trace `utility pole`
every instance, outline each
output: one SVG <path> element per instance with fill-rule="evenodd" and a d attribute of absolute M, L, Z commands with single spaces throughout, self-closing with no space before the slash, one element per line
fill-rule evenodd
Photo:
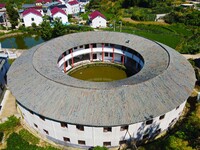
<path fill-rule="evenodd" d="M 120 33 L 122 30 L 122 21 L 119 21 L 120 25 Z"/>
<path fill-rule="evenodd" d="M 115 19 L 114 21 L 114 32 L 115 30 Z"/>

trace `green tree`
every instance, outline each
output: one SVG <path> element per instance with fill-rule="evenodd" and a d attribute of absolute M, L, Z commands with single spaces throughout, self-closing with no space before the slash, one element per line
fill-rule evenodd
<path fill-rule="evenodd" d="M 66 29 L 65 25 L 63 25 L 61 21 L 59 20 L 61 19 L 55 19 L 54 24 L 53 33 L 53 37 L 56 37 L 64 35 L 66 31 Z"/>
<path fill-rule="evenodd" d="M 45 18 L 44 20 L 40 25 L 41 28 L 40 31 L 42 39 L 46 40 L 50 40 L 52 37 L 52 29 L 50 25 L 49 20 L 48 22 Z"/>
<path fill-rule="evenodd" d="M 17 9 L 16 7 L 15 9 L 15 2 L 12 0 L 10 0 L 6 5 L 7 15 L 8 13 L 10 24 L 11 22 L 12 29 L 15 29 L 18 24 L 19 15 Z"/>

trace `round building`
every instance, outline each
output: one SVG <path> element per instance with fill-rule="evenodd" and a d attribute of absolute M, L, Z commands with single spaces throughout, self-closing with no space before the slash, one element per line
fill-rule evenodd
<path fill-rule="evenodd" d="M 77 33 L 63 36 L 41 44 L 32 48 L 16 60 L 11 67 L 8 73 L 8 85 L 12 93 L 16 98 L 17 104 L 24 120 L 29 126 L 47 138 L 59 144 L 79 147 L 104 146 L 118 146 L 128 140 L 141 141 L 152 139 L 161 133 L 169 129 L 179 118 L 184 108 L 187 99 L 190 95 L 193 89 L 196 80 L 193 68 L 188 61 L 173 49 L 163 44 L 130 34 L 113 32 L 102 32 L 89 32 Z M 115 64 L 120 64 L 133 71 L 131 76 L 124 79 L 108 82 L 95 82 L 80 80 L 66 74 L 71 70 L 81 65 L 97 63 L 96 62 Z"/>

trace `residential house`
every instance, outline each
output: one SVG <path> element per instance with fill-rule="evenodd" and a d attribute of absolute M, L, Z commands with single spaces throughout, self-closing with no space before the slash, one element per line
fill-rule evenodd
<path fill-rule="evenodd" d="M 23 20 L 25 27 L 33 26 L 32 25 L 32 23 L 34 23 L 38 26 L 41 22 L 42 23 L 43 20 L 41 12 L 37 11 L 36 9 L 30 8 L 26 10 L 22 13 Z"/>
<path fill-rule="evenodd" d="M 0 94 L 2 92 L 5 85 L 7 81 L 7 72 L 10 66 L 8 62 L 8 59 L 7 55 L 3 54 L 0 54 Z"/>
<path fill-rule="evenodd" d="M 75 0 L 71 1 L 70 1 L 66 3 L 67 8 L 68 12 L 68 14 L 70 14 L 74 15 L 80 12 L 79 2 Z"/>
<path fill-rule="evenodd" d="M 6 12 L 0 12 L 0 25 L 6 25 Z"/>
<path fill-rule="evenodd" d="M 65 11 L 60 8 L 56 7 L 55 7 L 51 10 L 51 14 L 54 21 L 56 18 L 60 19 L 63 24 L 66 24 L 68 21 L 68 17 Z"/>
<path fill-rule="evenodd" d="M 0 3 L 0 12 L 6 12 L 6 4 Z"/>
<path fill-rule="evenodd" d="M 105 28 L 106 26 L 106 20 L 105 16 L 98 11 L 96 11 L 92 12 L 89 16 L 90 26 L 93 28 Z"/>

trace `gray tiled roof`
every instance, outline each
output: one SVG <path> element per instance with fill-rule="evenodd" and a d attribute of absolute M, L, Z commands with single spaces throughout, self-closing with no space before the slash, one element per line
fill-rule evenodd
<path fill-rule="evenodd" d="M 175 108 L 185 101 L 190 95 L 195 83 L 195 79 L 194 70 L 187 60 L 174 50 L 167 46 L 137 36 L 124 33 L 110 32 L 102 32 L 86 32 L 67 35 L 52 40 L 32 48 L 15 61 L 11 67 L 8 74 L 8 84 L 17 101 L 27 108 L 37 113 L 54 120 L 63 121 L 69 123 L 96 126 L 114 126 L 134 123 L 146 120 L 148 118 L 159 116 Z M 144 66 L 140 72 L 133 76 L 122 80 L 111 82 L 92 82 L 79 80 L 71 77 L 61 72 L 57 65 L 58 58 L 63 52 L 71 48 L 88 43 L 110 43 L 122 45 L 133 49 L 140 53 L 144 59 Z M 129 43 L 125 42 L 129 39 Z"/>

